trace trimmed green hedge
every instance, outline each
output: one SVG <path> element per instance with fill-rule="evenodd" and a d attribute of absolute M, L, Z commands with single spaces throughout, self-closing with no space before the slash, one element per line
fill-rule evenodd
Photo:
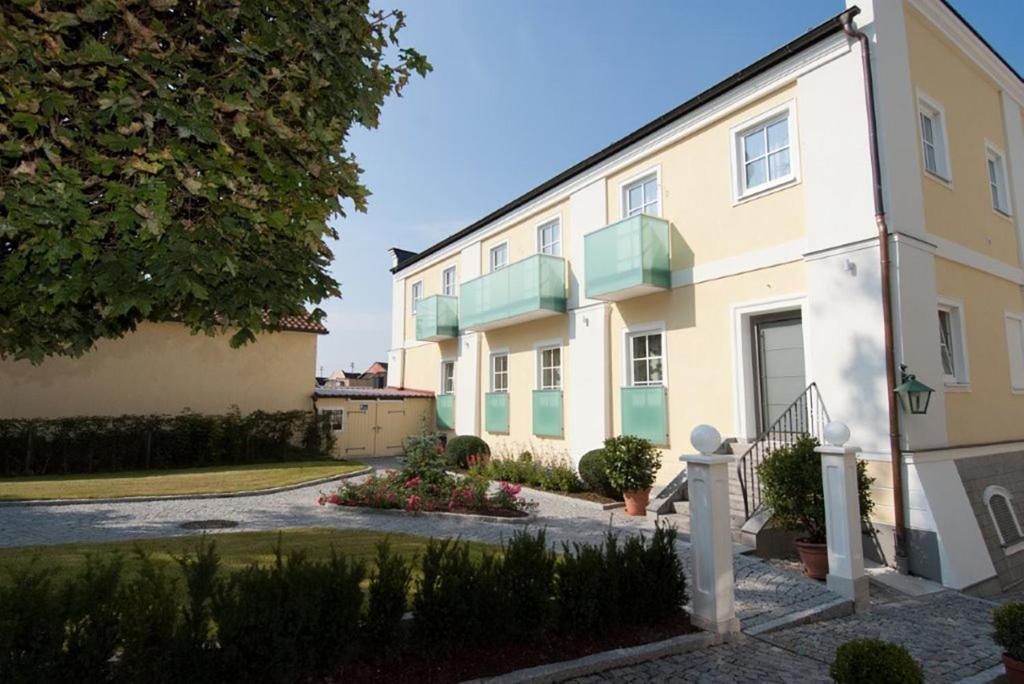
<path fill-rule="evenodd" d="M 50 419 L 0 419 L 0 474 L 6 476 L 97 473 L 130 470 L 162 469 L 294 460 L 329 454 L 333 447 L 333 436 L 326 421 L 307 411 L 273 412 L 256 412 L 243 416 L 237 411 L 222 415 L 206 415 L 185 412 L 179 415 L 129 415 L 117 417 L 77 417 Z"/>

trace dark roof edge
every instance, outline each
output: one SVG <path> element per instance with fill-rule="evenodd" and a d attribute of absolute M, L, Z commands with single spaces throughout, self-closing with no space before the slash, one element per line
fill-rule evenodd
<path fill-rule="evenodd" d="M 395 273 L 439 251 L 522 206 L 593 166 L 601 162 L 712 100 L 781 63 L 795 54 L 842 30 L 842 18 L 846 16 L 855 17 L 860 11 L 858 7 L 854 6 L 834 16 L 783 46 L 618 140 L 459 231 L 404 260 L 399 261 L 390 271 Z"/>
<path fill-rule="evenodd" d="M 947 0 L 941 0 L 942 4 L 983 44 L 986 49 L 990 52 L 1020 81 L 1024 84 L 1024 77 L 987 41 L 961 13 L 957 11 L 953 5 Z"/>

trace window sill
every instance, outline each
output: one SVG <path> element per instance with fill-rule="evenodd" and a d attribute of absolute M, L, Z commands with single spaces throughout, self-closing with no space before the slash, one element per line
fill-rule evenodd
<path fill-rule="evenodd" d="M 970 383 L 953 382 L 947 381 L 945 384 L 945 391 L 948 393 L 968 393 L 972 391 Z"/>
<path fill-rule="evenodd" d="M 1008 546 L 1003 546 L 1002 548 L 1005 556 L 1009 556 L 1017 553 L 1024 550 L 1024 541 L 1020 542 L 1016 542 Z"/>
<path fill-rule="evenodd" d="M 791 187 L 795 185 L 799 182 L 799 178 L 793 175 L 787 177 L 746 191 L 738 195 L 734 199 L 733 206 L 737 206 Z"/>
<path fill-rule="evenodd" d="M 924 172 L 925 177 L 945 188 L 951 191 L 954 189 L 953 183 L 951 178 L 946 178 L 938 174 L 925 169 Z"/>
<path fill-rule="evenodd" d="M 1011 213 L 995 207 L 992 208 L 993 213 L 1000 218 L 1013 224 L 1013 217 Z"/>

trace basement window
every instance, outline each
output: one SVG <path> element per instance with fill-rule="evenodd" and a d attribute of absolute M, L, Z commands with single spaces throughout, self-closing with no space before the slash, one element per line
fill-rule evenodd
<path fill-rule="evenodd" d="M 1008 555 L 1024 549 L 1024 533 L 1021 529 L 1012 494 L 1006 488 L 996 485 L 991 485 L 984 490 L 983 497 L 997 534 L 1004 552 Z"/>

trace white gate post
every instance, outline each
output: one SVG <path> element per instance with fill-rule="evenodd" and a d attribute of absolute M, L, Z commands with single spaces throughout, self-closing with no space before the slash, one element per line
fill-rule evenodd
<path fill-rule="evenodd" d="M 687 483 L 690 501 L 692 573 L 691 591 L 693 612 L 692 619 L 696 626 L 720 634 L 739 631 L 739 620 L 735 617 L 734 598 L 734 576 L 731 531 L 728 469 L 736 461 L 732 455 L 717 455 L 713 453 L 721 445 L 722 439 L 717 429 L 707 425 L 699 425 L 691 432 L 691 442 L 700 454 L 680 457 L 687 465 Z"/>
<path fill-rule="evenodd" d="M 827 585 L 829 589 L 852 600 L 857 613 L 869 609 L 869 583 L 865 574 L 861 533 L 861 516 L 858 487 L 856 454 L 860 451 L 859 447 L 845 446 L 850 437 L 849 427 L 839 422 L 831 422 L 823 429 L 826 445 L 815 448 L 821 456 L 821 463 L 826 515 L 826 530 L 829 570 L 827 577 Z"/>

